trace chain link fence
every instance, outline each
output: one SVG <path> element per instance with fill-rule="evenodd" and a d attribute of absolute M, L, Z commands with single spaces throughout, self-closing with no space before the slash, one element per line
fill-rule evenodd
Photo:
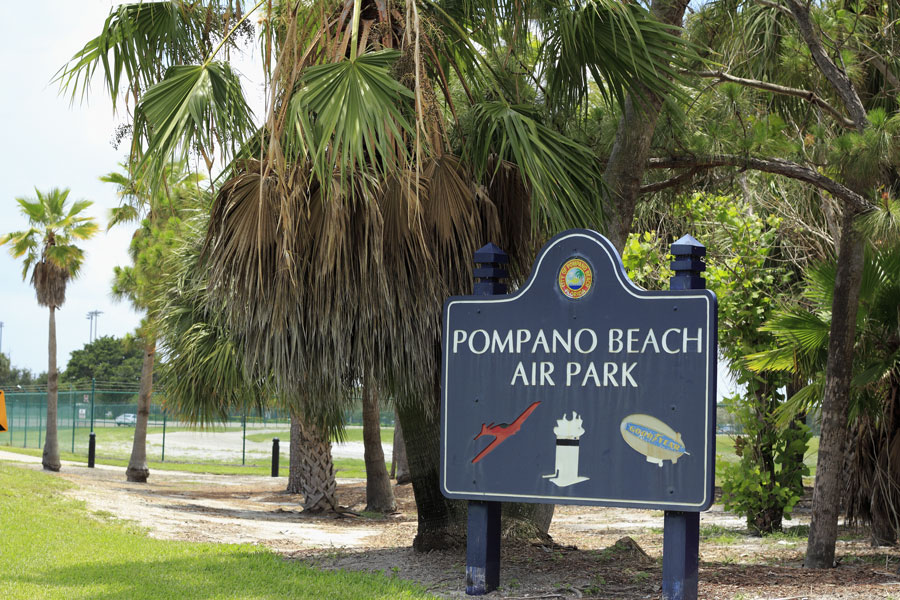
<path fill-rule="evenodd" d="M 163 393 L 153 393 L 148 421 L 147 456 L 149 461 L 237 464 L 263 463 L 271 458 L 271 437 L 280 437 L 286 448 L 290 423 L 289 414 L 272 408 L 260 414 L 234 412 L 228 416 L 227 421 L 205 430 L 198 430 L 166 413 Z M 97 459 L 129 460 L 137 417 L 138 389 L 59 389 L 57 405 L 57 427 L 60 452 L 87 458 L 90 433 L 95 432 L 97 447 Z M 0 446 L 41 449 L 46 438 L 47 390 L 32 391 L 6 391 L 6 405 L 9 430 L 0 434 Z M 362 410 L 360 406 L 345 413 L 345 424 L 351 427 L 362 425 Z M 381 425 L 394 426 L 394 413 L 390 408 L 381 412 Z"/>

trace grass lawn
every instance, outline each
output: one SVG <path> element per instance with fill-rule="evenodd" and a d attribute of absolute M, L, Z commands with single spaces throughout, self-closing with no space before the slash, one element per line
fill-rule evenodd
<path fill-rule="evenodd" d="M 271 476 L 271 466 L 270 462 L 238 465 L 221 462 L 211 462 L 197 463 L 148 461 L 149 470 L 174 471 L 228 475 L 246 475 Z M 365 463 L 363 459 L 339 458 L 333 460 L 337 478 L 365 478 Z M 0 450 L 38 457 L 42 456 L 42 449 L 0 446 Z M 95 464 L 127 467 L 128 459 L 117 459 L 97 456 Z M 82 454 L 73 454 L 69 452 L 61 452 L 61 459 L 86 464 L 88 459 Z M 287 453 L 281 453 L 279 475 L 287 478 L 289 465 Z M 386 468 L 390 470 L 390 463 L 386 463 Z"/>
<path fill-rule="evenodd" d="M 0 462 L 0 597 L 5 600 L 58 599 L 71 600 L 100 598 L 145 599 L 234 599 L 291 598 L 317 600 L 324 599 L 415 599 L 434 598 L 414 584 L 380 575 L 318 571 L 283 558 L 258 546 L 174 542 L 149 538 L 141 528 L 110 519 L 102 514 L 90 514 L 81 502 L 65 498 L 60 492 L 71 484 L 54 476 Z"/>

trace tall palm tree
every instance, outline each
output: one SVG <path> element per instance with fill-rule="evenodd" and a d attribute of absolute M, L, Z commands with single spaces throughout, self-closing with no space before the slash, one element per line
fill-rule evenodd
<path fill-rule="evenodd" d="M 222 153 L 237 152 L 238 159 L 229 165 L 212 212 L 206 244 L 210 302 L 241 354 L 248 376 L 267 380 L 304 415 L 328 414 L 345 406 L 348 386 L 369 376 L 398 401 L 424 538 L 432 528 L 439 538 L 460 513 L 441 497 L 438 486 L 438 414 L 439 314 L 444 297 L 470 290 L 473 250 L 492 240 L 511 254 L 516 275 L 520 277 L 540 237 L 569 226 L 599 226 L 599 166 L 588 148 L 553 123 L 569 123 L 583 114 L 591 89 L 613 102 L 638 85 L 651 92 L 676 93 L 677 69 L 669 64 L 683 49 L 674 35 L 636 3 L 590 0 L 573 5 L 546 0 L 500 3 L 411 0 L 392 6 L 370 0 L 338 2 L 323 0 L 311 3 L 260 2 L 230 23 L 238 32 L 248 15 L 266 5 L 259 20 L 269 93 L 266 115 L 253 136 L 238 79 L 214 49 L 194 64 L 180 66 L 179 44 L 190 44 L 192 27 L 183 23 L 197 12 L 179 2 L 154 3 L 155 18 L 135 4 L 115 10 L 103 29 L 60 74 L 72 92 L 85 89 L 86 79 L 101 65 L 109 93 L 117 96 L 122 75 L 146 91 L 136 106 L 135 139 L 145 165 L 154 173 L 174 154 L 184 156 L 197 146 L 206 152 L 220 140 Z M 324 425 L 310 427 L 309 435 L 326 442 Z"/>
<path fill-rule="evenodd" d="M 46 438 L 42 459 L 44 470 L 59 471 L 61 467 L 57 431 L 58 371 L 55 310 L 64 304 L 67 281 L 77 276 L 84 259 L 83 251 L 75 245 L 76 241 L 90 239 L 98 230 L 93 218 L 81 215 L 93 202 L 85 200 L 74 201 L 69 207 L 66 203 L 70 190 L 54 188 L 45 194 L 35 188 L 36 198 L 16 198 L 22 213 L 29 221 L 29 229 L 9 233 L 0 237 L 0 245 L 10 243 L 9 253 L 15 258 L 24 257 L 22 276 L 24 280 L 31 271 L 31 282 L 34 287 L 39 305 L 49 307 L 48 348 L 48 372 Z"/>
<path fill-rule="evenodd" d="M 147 310 L 151 297 L 163 278 L 162 258 L 176 242 L 183 217 L 200 206 L 199 176 L 186 171 L 183 165 L 172 163 L 165 169 L 165 187 L 151 188 L 141 173 L 115 172 L 101 177 L 102 181 L 116 185 L 121 203 L 111 211 L 108 228 L 124 223 L 141 222 L 128 249 L 133 265 L 115 268 L 112 291 L 115 298 L 129 300 L 136 310 Z M 156 334 L 153 320 L 148 318 L 141 324 L 141 337 L 144 343 L 144 352 L 138 400 L 137 417 L 132 450 L 126 472 L 127 481 L 146 482 L 150 474 L 146 459 L 146 437 L 153 386 L 153 374 L 156 351 Z"/>

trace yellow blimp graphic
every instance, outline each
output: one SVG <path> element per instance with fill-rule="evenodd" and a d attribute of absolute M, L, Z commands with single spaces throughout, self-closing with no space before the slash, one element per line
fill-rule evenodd
<path fill-rule="evenodd" d="M 662 467 L 664 460 L 671 460 L 674 465 L 682 455 L 688 455 L 680 433 L 675 432 L 672 428 L 657 418 L 644 414 L 632 414 L 623 419 L 620 426 L 620 432 L 626 443 L 639 453 L 645 455 L 647 461 Z"/>
<path fill-rule="evenodd" d="M 8 425 L 6 409 L 4 392 L 0 389 L 0 432 L 8 431 Z"/>

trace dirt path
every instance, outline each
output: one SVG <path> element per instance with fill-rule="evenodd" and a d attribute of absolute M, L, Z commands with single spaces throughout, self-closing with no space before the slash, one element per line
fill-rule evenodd
<path fill-rule="evenodd" d="M 465 553 L 451 552 L 414 553 L 409 549 L 416 530 L 415 508 L 410 486 L 397 487 L 398 513 L 385 517 L 351 516 L 340 518 L 305 515 L 299 510 L 299 499 L 284 492 L 285 478 L 221 476 L 154 471 L 148 484 L 126 483 L 123 468 L 110 467 L 91 469 L 66 463 L 59 476 L 77 484 L 71 495 L 84 500 L 90 510 L 102 516 L 132 520 L 147 528 L 151 536 L 167 539 L 263 545 L 292 558 L 321 567 L 375 571 L 420 582 L 432 592 L 446 598 L 464 598 Z M 558 507 L 551 529 L 554 545 L 506 545 L 502 554 L 501 588 L 487 598 L 658 598 L 660 593 L 663 512 L 583 507 Z M 840 567 L 824 572 L 810 572 L 800 568 L 806 537 L 751 538 L 742 533 L 743 522 L 716 506 L 701 516 L 700 597 L 709 600 L 791 599 L 900 599 L 899 552 L 895 549 L 871 549 L 859 534 L 844 530 L 838 549 Z M 365 482 L 357 480 L 339 480 L 339 502 L 358 513 L 365 508 Z M 20 460 L 27 468 L 40 469 L 39 459 L 0 452 L 0 460 Z M 802 507 L 799 517 L 785 525 L 801 525 L 809 521 Z M 627 535 L 639 546 L 616 542 Z"/>

